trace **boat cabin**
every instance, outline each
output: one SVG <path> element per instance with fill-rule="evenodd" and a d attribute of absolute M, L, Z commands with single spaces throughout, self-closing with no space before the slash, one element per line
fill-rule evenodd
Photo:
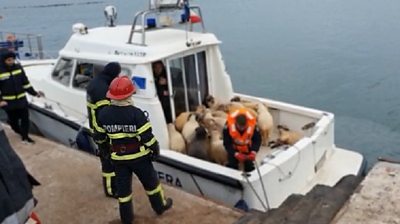
<path fill-rule="evenodd" d="M 160 9 L 151 9 L 139 14 L 135 20 L 147 21 L 147 24 L 128 26 L 110 26 L 91 29 L 79 24 L 74 25 L 74 33 L 61 51 L 51 74 L 51 78 L 42 82 L 49 82 L 48 88 L 57 88 L 57 95 L 51 96 L 55 101 L 62 100 L 65 105 L 64 111 L 70 108 L 76 108 L 81 112 L 86 111 L 85 88 L 92 77 L 101 72 L 105 64 L 114 61 L 119 62 L 122 67 L 122 74 L 130 77 L 136 86 L 138 92 L 133 96 L 135 105 L 149 113 L 152 124 L 158 127 L 153 129 L 160 142 L 161 147 L 168 148 L 167 128 L 163 110 L 157 94 L 155 79 L 152 67 L 153 63 L 160 61 L 164 64 L 167 75 L 168 91 L 171 107 L 170 112 L 173 120 L 181 113 L 187 111 L 194 111 L 198 105 L 201 105 L 207 95 L 212 95 L 219 99 L 228 101 L 233 96 L 233 92 L 229 76 L 226 72 L 219 49 L 220 41 L 211 33 L 192 31 L 186 28 L 195 26 L 189 22 L 173 21 L 171 13 L 179 13 L 183 10 L 177 8 L 166 9 L 170 16 L 167 20 L 164 15 L 160 13 Z M 86 117 L 82 114 L 74 114 L 75 111 L 69 111 L 75 116 Z M 163 21 L 168 20 L 168 27 Z M 57 85 L 49 84 L 56 81 Z"/>

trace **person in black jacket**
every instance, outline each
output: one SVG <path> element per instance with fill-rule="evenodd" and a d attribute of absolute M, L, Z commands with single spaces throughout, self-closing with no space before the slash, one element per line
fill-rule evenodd
<path fill-rule="evenodd" d="M 157 94 L 161 103 L 166 121 L 166 123 L 171 123 L 172 121 L 171 106 L 170 101 L 170 97 L 168 89 L 168 82 L 166 70 L 164 65 L 161 61 L 157 61 L 152 64 L 152 66 Z"/>
<path fill-rule="evenodd" d="M 6 112 L 8 116 L 10 126 L 16 133 L 20 134 L 24 143 L 32 144 L 35 142 L 28 135 L 30 122 L 29 117 L 28 102 L 26 96 L 26 91 L 31 95 L 38 97 L 43 97 L 44 93 L 41 91 L 36 91 L 31 85 L 21 65 L 15 63 L 16 54 L 15 53 L 4 49 L 0 54 L 0 105 Z"/>
<path fill-rule="evenodd" d="M 132 173 L 134 172 L 142 184 L 147 194 L 152 207 L 159 216 L 172 207 L 173 202 L 171 198 L 165 198 L 162 187 L 160 183 L 156 172 L 153 166 L 152 161 L 156 160 L 160 153 L 159 144 L 152 132 L 151 124 L 146 113 L 133 105 L 131 95 L 135 93 L 135 88 L 131 80 L 126 76 L 121 76 L 114 79 L 111 83 L 106 96 L 111 99 L 111 105 L 101 110 L 98 116 L 98 124 L 103 130 L 96 133 L 97 139 L 111 142 L 111 158 L 114 162 L 117 181 L 118 196 L 120 213 L 121 220 L 123 224 L 131 224 L 134 218 L 132 200 Z"/>
<path fill-rule="evenodd" d="M 11 145 L 2 126 L 0 122 L 0 223 L 26 223 L 33 209 L 37 202 L 33 195 L 32 188 L 41 184 L 26 170 L 26 169 L 22 161 Z"/>
<path fill-rule="evenodd" d="M 89 83 L 87 87 L 87 104 L 89 123 L 90 128 L 92 133 L 101 131 L 97 123 L 97 117 L 100 110 L 106 106 L 110 105 L 109 99 L 107 99 L 106 94 L 108 90 L 109 85 L 114 78 L 118 76 L 121 71 L 121 67 L 119 63 L 115 62 L 111 62 L 106 65 L 101 73 L 94 76 L 94 77 Z M 98 154 L 100 158 L 102 171 L 103 181 L 103 186 L 106 196 L 111 197 L 116 197 L 115 176 L 114 167 L 110 158 L 109 151 L 110 146 L 109 142 L 105 141 L 95 141 L 98 147 Z"/>

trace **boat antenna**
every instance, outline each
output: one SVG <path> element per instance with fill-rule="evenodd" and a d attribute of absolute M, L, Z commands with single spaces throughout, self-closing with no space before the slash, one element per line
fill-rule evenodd
<path fill-rule="evenodd" d="M 184 12 L 183 15 L 183 21 L 181 21 L 185 23 L 185 30 L 186 46 L 189 47 L 191 46 L 191 42 L 190 44 L 188 40 L 189 39 L 188 34 L 188 24 L 190 21 L 190 12 L 189 1 L 187 0 L 182 0 L 180 3 L 183 8 Z"/>

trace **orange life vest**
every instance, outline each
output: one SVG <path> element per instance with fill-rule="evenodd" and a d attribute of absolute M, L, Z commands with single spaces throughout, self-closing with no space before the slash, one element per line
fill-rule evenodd
<path fill-rule="evenodd" d="M 249 152 L 249 148 L 251 145 L 251 140 L 254 133 L 255 128 L 256 124 L 256 120 L 255 116 L 250 113 L 249 111 L 244 108 L 241 108 L 237 110 L 228 115 L 227 122 L 229 133 L 233 140 L 235 150 L 236 150 L 241 153 L 247 153 Z M 246 117 L 247 122 L 247 126 L 246 130 L 242 134 L 237 130 L 236 125 L 236 117 L 240 115 L 245 115 Z"/>

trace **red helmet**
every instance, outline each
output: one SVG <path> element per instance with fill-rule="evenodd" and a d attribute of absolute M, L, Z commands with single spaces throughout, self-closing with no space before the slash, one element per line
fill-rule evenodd
<path fill-rule="evenodd" d="M 121 100 L 127 98 L 136 92 L 135 86 L 134 86 L 132 82 L 129 78 L 128 76 L 120 76 L 115 78 L 114 78 L 109 87 L 108 91 L 106 95 L 109 99 L 117 100 Z"/>

